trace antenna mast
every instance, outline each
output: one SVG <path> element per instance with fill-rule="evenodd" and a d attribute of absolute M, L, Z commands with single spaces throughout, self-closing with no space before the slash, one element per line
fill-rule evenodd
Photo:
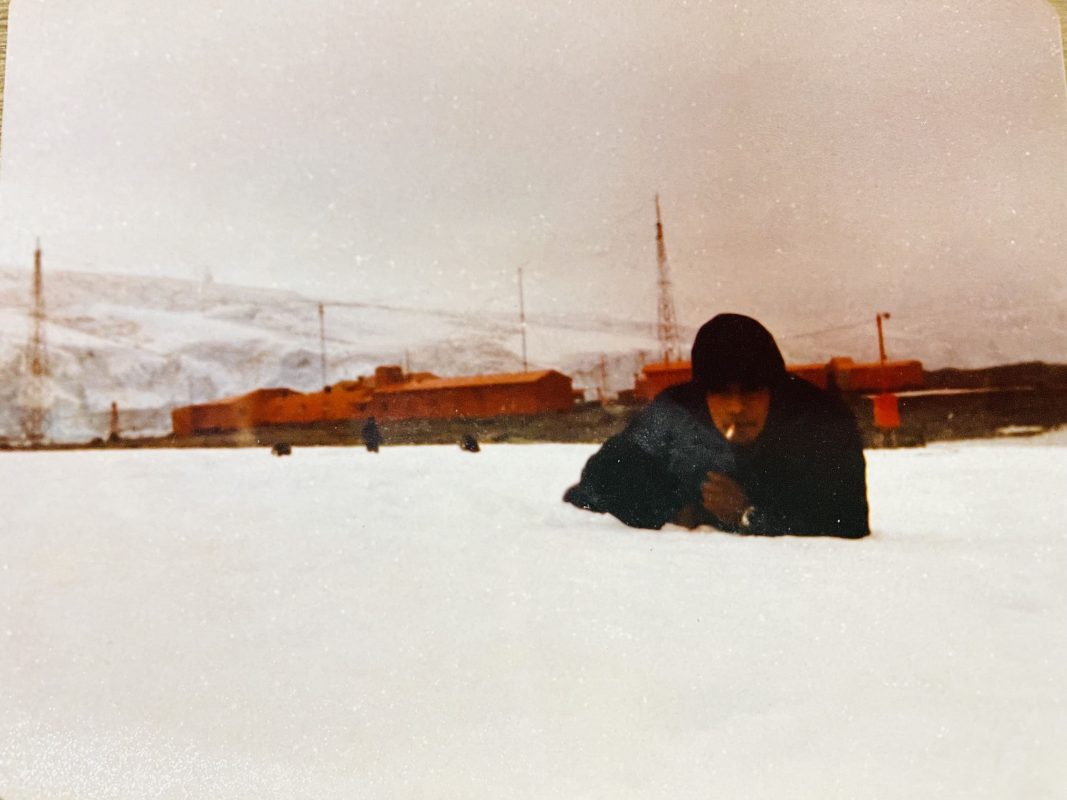
<path fill-rule="evenodd" d="M 121 440 L 121 432 L 119 424 L 119 415 L 117 402 L 112 401 L 111 408 L 109 431 L 108 441 L 115 442 Z"/>
<path fill-rule="evenodd" d="M 656 216 L 656 241 L 659 278 L 658 327 L 658 336 L 663 352 L 663 358 L 665 363 L 678 359 L 679 341 L 669 273 L 669 269 L 664 239 L 658 192 L 655 196 Z"/>
<path fill-rule="evenodd" d="M 878 312 L 876 315 L 876 321 L 878 337 L 880 366 L 884 369 L 887 358 L 884 341 L 882 320 L 890 318 L 890 312 Z"/>
<path fill-rule="evenodd" d="M 33 303 L 30 314 L 31 330 L 25 356 L 26 370 L 23 377 L 22 412 L 21 428 L 24 438 L 32 446 L 38 446 L 44 441 L 48 415 L 47 379 L 50 374 L 50 370 L 45 339 L 45 317 L 43 290 L 42 263 L 40 244 L 38 239 L 34 259 L 33 286 Z"/>
<path fill-rule="evenodd" d="M 8 29 L 9 7 L 9 0 L 0 0 L 0 141 L 2 141 L 3 100 L 6 71 L 6 64 Z"/>
<path fill-rule="evenodd" d="M 519 303 L 520 307 L 520 321 L 522 345 L 523 372 L 528 372 L 527 350 L 526 335 L 527 328 L 524 307 L 523 280 L 523 268 L 519 266 L 518 271 Z"/>
<path fill-rule="evenodd" d="M 320 302 L 318 305 L 318 310 L 320 326 L 320 357 L 322 381 L 322 385 L 324 389 L 327 385 L 327 372 L 326 361 L 325 338 L 324 315 L 324 304 Z"/>

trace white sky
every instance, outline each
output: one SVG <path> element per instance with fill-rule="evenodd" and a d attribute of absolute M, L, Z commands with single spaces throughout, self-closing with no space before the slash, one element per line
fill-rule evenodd
<path fill-rule="evenodd" d="M 595 311 L 650 321 L 656 316 L 653 193 L 661 192 L 679 318 L 692 327 L 721 309 L 754 312 L 780 334 L 870 318 L 877 309 L 918 317 L 956 307 L 1062 302 L 1067 196 L 1067 109 L 1056 17 L 1043 0 L 770 2 L 521 3 L 306 0 L 298 5 L 249 0 L 61 1 L 17 0 L 12 4 L 0 193 L 0 265 L 29 264 L 35 235 L 43 238 L 47 264 L 57 268 L 160 274 L 290 288 L 319 297 L 462 309 L 508 309 L 516 304 L 515 271 L 525 264 L 528 313 Z M 968 337 L 948 314 L 942 335 Z"/>

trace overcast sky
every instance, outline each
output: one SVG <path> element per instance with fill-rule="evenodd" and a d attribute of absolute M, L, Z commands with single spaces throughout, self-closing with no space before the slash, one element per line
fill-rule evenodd
<path fill-rule="evenodd" d="M 51 268 L 151 274 L 290 288 L 314 297 L 500 312 L 516 305 L 515 269 L 525 265 L 527 310 L 655 320 L 654 193 L 660 192 L 679 317 L 692 327 L 721 309 L 754 312 L 782 333 L 866 319 L 883 308 L 903 317 L 961 306 L 1016 305 L 1062 299 L 1067 229 L 1067 108 L 1056 16 L 1044 0 L 826 0 L 513 2 L 416 0 L 152 0 L 12 0 L 0 189 L 0 265 L 29 264 L 36 235 Z"/>

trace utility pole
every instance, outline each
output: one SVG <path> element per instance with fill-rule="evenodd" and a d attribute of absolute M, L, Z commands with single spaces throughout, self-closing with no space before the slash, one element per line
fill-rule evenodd
<path fill-rule="evenodd" d="M 119 423 L 119 415 L 117 402 L 112 401 L 111 408 L 109 431 L 108 441 L 113 442 L 119 441 L 121 437 L 121 433 Z"/>
<path fill-rule="evenodd" d="M 602 406 L 607 404 L 607 380 L 606 357 L 602 352 L 599 362 L 599 367 L 598 399 Z"/>
<path fill-rule="evenodd" d="M 888 376 L 886 367 L 887 357 L 885 349 L 882 321 L 890 318 L 890 312 L 877 312 L 876 318 L 879 346 L 879 357 L 880 365 L 879 374 L 880 392 L 873 399 L 874 424 L 879 431 L 883 442 L 894 445 L 896 440 L 896 430 L 900 427 L 901 421 L 898 399 L 896 395 L 888 391 Z"/>
<path fill-rule="evenodd" d="M 520 307 L 520 322 L 522 345 L 523 373 L 528 372 L 527 349 L 526 335 L 527 329 L 524 307 L 523 276 L 523 268 L 519 266 L 518 271 L 519 305 Z"/>
<path fill-rule="evenodd" d="M 659 296 L 658 309 L 658 336 L 663 353 L 664 364 L 677 359 L 680 348 L 666 251 L 660 209 L 658 192 L 655 196 L 656 220 L 656 236 Z"/>
<path fill-rule="evenodd" d="M 324 312 L 324 304 L 320 302 L 318 305 L 318 310 L 320 326 L 320 351 L 321 373 L 322 385 L 324 389 L 327 387 L 327 373 L 325 341 Z"/>
<path fill-rule="evenodd" d="M 30 334 L 25 356 L 26 371 L 23 376 L 22 416 L 21 425 L 24 438 L 32 446 L 37 446 L 44 442 L 48 413 L 47 378 L 51 375 L 45 339 L 45 326 L 46 318 L 44 306 L 42 264 L 40 244 L 38 239 L 34 257 L 33 290 L 32 306 L 30 314 Z"/>

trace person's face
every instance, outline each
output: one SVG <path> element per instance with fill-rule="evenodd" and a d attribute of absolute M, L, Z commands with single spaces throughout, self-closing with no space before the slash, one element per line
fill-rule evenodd
<path fill-rule="evenodd" d="M 729 385 L 725 390 L 708 393 L 706 397 L 707 406 L 713 422 L 718 431 L 733 444 L 747 445 L 755 441 L 765 426 L 770 407 L 771 395 L 770 389 L 765 387 L 753 389 L 736 385 Z"/>

